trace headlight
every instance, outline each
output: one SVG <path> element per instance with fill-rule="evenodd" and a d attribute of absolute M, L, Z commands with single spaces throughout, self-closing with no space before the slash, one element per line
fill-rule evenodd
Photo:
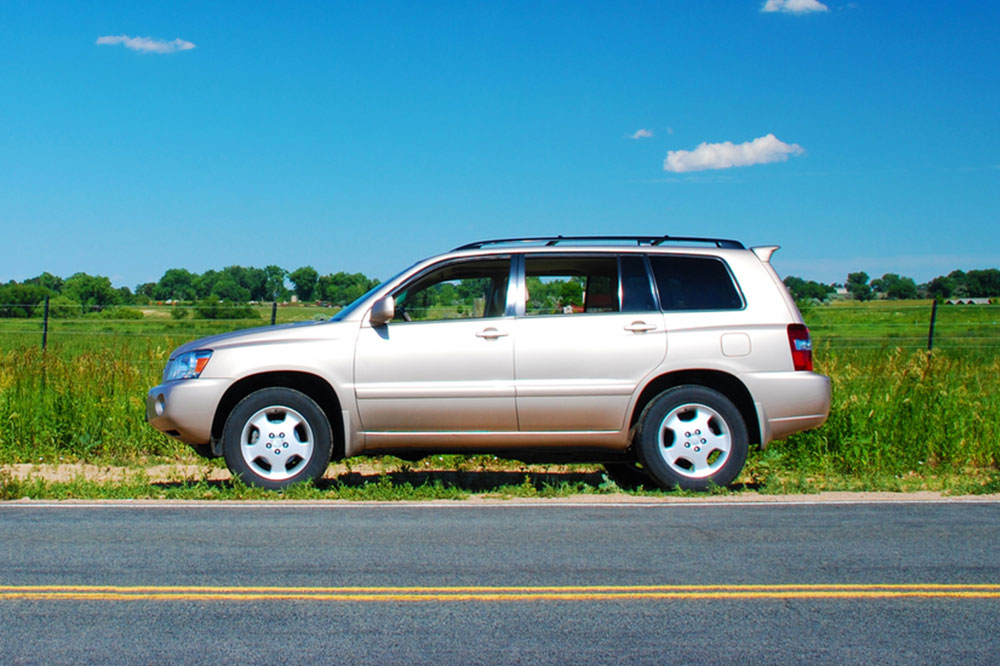
<path fill-rule="evenodd" d="M 196 378 L 202 373 L 212 354 L 212 350 L 199 350 L 182 354 L 168 362 L 164 371 L 163 380 L 167 381 Z"/>

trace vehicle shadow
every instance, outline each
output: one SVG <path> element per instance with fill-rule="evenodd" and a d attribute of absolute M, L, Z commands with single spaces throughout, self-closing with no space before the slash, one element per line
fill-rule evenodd
<path fill-rule="evenodd" d="M 367 473 L 351 472 L 343 473 L 333 478 L 325 478 L 313 483 L 319 489 L 334 489 L 340 487 L 363 488 L 370 484 L 386 483 L 394 487 L 409 486 L 415 488 L 423 486 L 437 486 L 476 493 L 486 493 L 508 489 L 533 487 L 535 490 L 577 488 L 584 492 L 603 490 L 615 491 L 603 470 L 584 472 L 490 471 L 454 470 L 407 470 L 379 473 L 373 472 Z M 663 490 L 651 481 L 637 487 L 618 488 L 625 491 L 634 490 L 655 492 L 659 494 L 686 494 L 698 496 L 712 494 L 708 492 Z M 725 489 L 718 489 L 723 493 L 735 493 L 759 490 L 761 483 L 733 483 Z"/>
<path fill-rule="evenodd" d="M 388 471 L 343 472 L 335 476 L 322 478 L 312 484 L 317 491 L 329 491 L 333 494 L 342 489 L 362 491 L 378 488 L 391 491 L 408 489 L 433 488 L 471 493 L 526 493 L 551 491 L 561 494 L 573 494 L 574 490 L 582 493 L 636 491 L 670 495 L 705 496 L 712 492 L 676 491 L 665 491 L 650 483 L 640 486 L 616 487 L 602 470 L 592 471 L 464 470 L 396 470 Z M 225 492 L 234 488 L 234 481 L 227 479 L 192 479 L 183 481 L 162 481 L 151 484 L 162 489 L 185 489 L 196 483 L 208 489 Z M 758 490 L 759 483 L 738 483 L 728 487 L 721 493 L 735 493 Z"/>
<path fill-rule="evenodd" d="M 602 472 L 532 472 L 528 471 L 411 470 L 379 473 L 367 473 L 351 472 L 343 473 L 334 478 L 324 478 L 313 483 L 319 490 L 340 487 L 362 488 L 370 484 L 387 483 L 395 487 L 410 486 L 414 488 L 424 486 L 437 486 L 473 492 L 489 492 L 511 487 L 528 485 L 540 490 L 547 487 L 586 486 L 596 489 L 607 481 Z"/>

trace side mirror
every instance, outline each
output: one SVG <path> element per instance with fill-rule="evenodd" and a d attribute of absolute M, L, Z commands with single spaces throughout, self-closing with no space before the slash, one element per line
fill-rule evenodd
<path fill-rule="evenodd" d="M 395 313 L 394 298 L 390 295 L 382 298 L 375 302 L 371 310 L 370 317 L 370 324 L 375 327 L 384 325 L 393 319 Z"/>

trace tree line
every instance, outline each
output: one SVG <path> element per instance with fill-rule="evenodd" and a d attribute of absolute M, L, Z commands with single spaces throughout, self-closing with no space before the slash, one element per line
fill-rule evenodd
<path fill-rule="evenodd" d="M 155 302 L 196 304 L 200 316 L 210 318 L 247 315 L 247 308 L 220 308 L 219 304 L 235 306 L 255 302 L 287 302 L 294 294 L 300 302 L 314 302 L 343 307 L 377 285 L 379 281 L 364 274 L 340 272 L 322 275 L 312 266 L 304 266 L 290 272 L 273 264 L 263 268 L 235 266 L 198 273 L 181 268 L 169 268 L 158 281 L 139 284 L 134 291 L 126 287 L 114 288 L 109 277 L 77 273 L 65 279 L 47 272 L 19 283 L 13 280 L 0 286 L 0 317 L 27 317 L 40 315 L 39 307 L 49 296 L 51 314 L 57 317 L 102 312 L 114 307 L 120 315 L 122 306 L 143 305 Z M 876 299 L 956 298 L 993 297 L 1000 295 L 1000 269 L 954 271 L 919 285 L 910 277 L 887 273 L 873 280 L 864 272 L 849 273 L 844 284 L 825 284 L 793 276 L 786 277 L 784 282 L 796 300 L 826 301 L 843 286 L 850 298 L 861 301 Z M 551 285 L 562 289 L 567 285 Z"/>
<path fill-rule="evenodd" d="M 1000 296 L 1000 269 L 988 269 L 964 271 L 956 270 L 945 276 L 938 276 L 925 283 L 917 284 L 912 278 L 892 273 L 886 273 L 880 278 L 871 279 L 864 271 L 849 273 L 845 283 L 824 284 L 794 276 L 785 277 L 784 282 L 796 301 L 807 300 L 826 301 L 840 288 L 844 288 L 851 300 L 866 301 L 875 299 L 906 300 L 914 299 L 985 298 Z"/>
<path fill-rule="evenodd" d="M 169 268 L 158 281 L 139 284 L 134 291 L 127 287 L 114 288 L 109 277 L 79 272 L 65 279 L 47 272 L 19 283 L 13 280 L 0 286 L 0 317 L 28 317 L 39 314 L 38 309 L 48 296 L 53 316 L 70 316 L 74 313 L 98 313 L 107 309 L 133 305 L 144 305 L 156 302 L 187 303 L 200 305 L 205 317 L 222 316 L 217 304 L 246 304 L 254 302 L 287 302 L 294 295 L 301 302 L 319 302 L 334 306 L 345 306 L 380 282 L 361 273 L 338 272 L 321 276 L 313 266 L 304 266 L 290 272 L 274 264 L 264 268 L 231 266 L 218 271 L 210 270 L 200 274 L 181 268 Z"/>

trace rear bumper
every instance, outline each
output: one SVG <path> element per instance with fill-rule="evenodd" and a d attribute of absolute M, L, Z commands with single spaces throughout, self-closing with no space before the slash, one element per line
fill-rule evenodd
<path fill-rule="evenodd" d="M 211 439 L 211 429 L 217 406 L 229 384 L 229 380 L 200 378 L 163 383 L 153 388 L 148 392 L 146 402 L 146 420 L 154 427 L 177 440 L 190 444 L 208 444 Z"/>
<path fill-rule="evenodd" d="M 831 401 L 831 383 L 828 377 L 812 372 L 791 371 L 770 373 L 752 373 L 743 377 L 753 396 L 760 424 L 762 447 L 773 440 L 785 438 L 793 433 L 816 428 L 823 424 L 829 416 Z"/>

